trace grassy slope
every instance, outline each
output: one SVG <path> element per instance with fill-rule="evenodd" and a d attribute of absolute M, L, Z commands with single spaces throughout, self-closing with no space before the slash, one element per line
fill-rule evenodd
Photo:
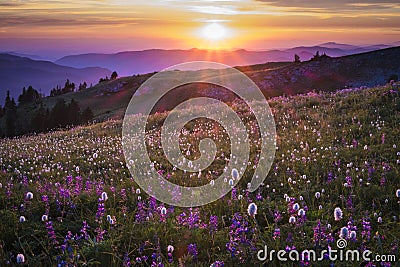
<path fill-rule="evenodd" d="M 63 255 L 51 245 L 40 218 L 45 208 L 39 196 L 46 194 L 50 197 L 50 213 L 58 240 L 62 242 L 67 230 L 78 235 L 83 219 L 92 227 L 89 232 L 92 239 L 95 235 L 94 229 L 99 225 L 95 222 L 98 194 L 94 189 L 83 190 L 81 194 L 73 195 L 68 199 L 60 198 L 59 188 L 76 188 L 65 184 L 66 175 L 81 176 L 86 181 L 100 184 L 100 191 L 107 191 L 110 198 L 106 204 L 106 212 L 116 217 L 117 225 L 111 227 L 104 219 L 101 226 L 108 231 L 103 242 L 97 243 L 86 241 L 74 243 L 74 257 L 79 253 L 81 262 L 101 261 L 103 266 L 120 265 L 126 252 L 133 261 L 139 255 L 137 249 L 144 243 L 144 253 L 150 257 L 159 242 L 162 255 L 166 259 L 166 245 L 175 245 L 174 260 L 175 267 L 179 256 L 187 266 L 191 262 L 190 257 L 184 256 L 188 243 L 196 243 L 199 251 L 197 266 L 209 265 L 216 260 L 224 260 L 227 266 L 238 265 L 240 260 L 231 258 L 225 246 L 229 239 L 230 220 L 235 212 L 240 212 L 251 229 L 258 229 L 256 235 L 247 234 L 253 244 L 260 248 L 265 244 L 281 249 L 289 244 L 301 249 L 314 247 L 313 230 L 319 219 L 324 228 L 329 223 L 333 228 L 325 230 L 337 240 L 340 229 L 351 219 L 357 227 L 357 241 L 351 242 L 349 247 L 358 248 L 364 240 L 366 246 L 376 253 L 397 253 L 394 245 L 399 243 L 400 225 L 392 216 L 400 217 L 400 206 L 394 192 L 400 187 L 399 174 L 400 97 L 398 87 L 380 87 L 369 89 L 273 98 L 270 102 L 276 121 L 278 137 L 278 148 L 273 167 L 259 192 L 264 200 L 255 200 L 255 193 L 241 201 L 229 196 L 199 209 L 201 221 L 207 224 L 211 215 L 217 215 L 219 223 L 217 234 L 210 235 L 209 229 L 193 228 L 179 224 L 176 219 L 182 210 L 169 211 L 166 223 L 161 223 L 157 212 L 146 222 L 134 222 L 139 212 L 137 195 L 130 190 L 135 187 L 125 166 L 120 141 L 121 121 L 110 121 L 88 126 L 11 140 L 0 140 L 0 181 L 3 186 L 0 190 L 0 209 L 2 221 L 0 232 L 0 240 L 4 240 L 3 257 L 9 252 L 24 253 L 30 263 L 36 266 L 41 262 L 55 261 L 54 255 Z M 302 207 L 308 206 L 307 218 L 304 224 L 294 226 L 288 223 L 287 204 L 283 197 L 284 193 L 294 197 Z M 252 266 L 260 264 L 247 246 L 243 245 L 240 254 L 243 258 L 243 266 Z M 253 200 L 258 206 L 257 224 L 246 214 L 247 204 Z M 371 239 L 362 236 L 362 221 L 367 217 L 371 222 Z M 338 206 L 343 209 L 343 221 L 333 221 L 333 209 Z M 23 200 L 26 191 L 32 191 L 36 197 L 31 201 Z M 281 239 L 273 240 L 272 236 L 275 228 L 281 228 Z M 274 222 L 273 211 L 279 211 L 282 216 L 282 221 Z M 349 188 L 343 187 L 347 177 L 351 177 L 353 186 Z M 20 173 L 28 177 L 27 185 L 19 184 L 21 177 Z M 25 215 L 28 221 L 24 224 L 17 223 L 20 215 Z M 64 204 L 63 212 L 58 211 L 56 199 Z M 321 199 L 316 199 L 313 194 L 324 190 Z M 285 241 L 290 232 L 293 236 L 293 244 Z M 21 211 L 17 207 L 22 203 L 26 203 L 26 210 Z M 354 261 L 339 266 L 359 266 Z M 121 196 L 122 189 L 127 190 L 127 197 Z M 141 194 L 147 206 L 147 194 Z M 352 206 L 348 206 L 348 198 L 352 197 Z M 382 223 L 377 222 L 378 216 L 382 217 Z M 245 187 L 238 187 L 239 194 Z M 369 175 L 369 167 L 375 171 Z M 94 153 L 98 153 L 98 158 L 93 158 Z M 304 201 L 299 200 L 300 195 L 304 197 Z M 319 266 L 327 266 L 327 261 Z M 331 172 L 333 179 L 328 181 Z M 81 167 L 77 173 L 76 166 Z M 8 190 L 12 195 L 7 197 Z"/>
<path fill-rule="evenodd" d="M 386 49 L 338 58 L 325 59 L 318 61 L 308 61 L 295 64 L 288 62 L 275 62 L 250 66 L 242 66 L 237 68 L 247 74 L 260 88 L 266 97 L 275 97 L 283 94 L 290 95 L 308 92 L 312 90 L 332 91 L 344 88 L 347 86 L 352 87 L 384 85 L 392 74 L 400 75 L 400 47 Z M 111 118 L 122 118 L 131 97 L 139 86 L 153 74 L 148 74 L 122 78 L 117 80 L 96 85 L 89 89 L 76 93 L 72 93 L 54 97 L 46 97 L 43 101 L 46 107 L 52 108 L 58 99 L 62 98 L 69 102 L 73 98 L 79 101 L 82 109 L 88 106 L 94 111 L 96 121 L 100 121 Z M 28 122 L 36 109 L 33 105 L 20 107 L 18 114 L 22 121 Z M 119 83 L 122 89 L 117 92 L 111 92 Z M 4 127 L 4 118 L 0 123 Z"/>

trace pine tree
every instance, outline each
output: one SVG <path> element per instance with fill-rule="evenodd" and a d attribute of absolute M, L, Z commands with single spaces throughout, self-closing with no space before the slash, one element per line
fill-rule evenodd
<path fill-rule="evenodd" d="M 36 132 L 42 132 L 46 130 L 47 130 L 48 126 L 49 116 L 49 111 L 44 109 L 43 105 L 41 103 L 39 110 L 37 110 L 32 118 L 31 123 L 31 130 L 32 130 Z"/>
<path fill-rule="evenodd" d="M 73 99 L 72 99 L 70 103 L 68 105 L 66 113 L 67 117 L 67 125 L 76 125 L 80 123 L 80 108 L 78 102 Z"/>
<path fill-rule="evenodd" d="M 81 122 L 84 123 L 92 122 L 94 117 L 92 110 L 88 107 L 82 112 L 81 117 Z"/>
<path fill-rule="evenodd" d="M 111 75 L 110 80 L 116 80 L 118 76 L 117 72 L 115 70 Z"/>
<path fill-rule="evenodd" d="M 17 116 L 17 106 L 14 99 L 10 97 L 10 93 L 11 92 L 7 91 L 7 95 L 6 97 L 4 111 L 5 109 L 6 123 L 6 136 L 11 137 L 15 136 L 15 132 Z"/>

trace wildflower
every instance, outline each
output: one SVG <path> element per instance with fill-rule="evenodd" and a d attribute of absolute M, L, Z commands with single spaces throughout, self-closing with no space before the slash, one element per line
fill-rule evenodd
<path fill-rule="evenodd" d="M 58 243 L 58 242 L 56 238 L 56 236 L 52 222 L 53 221 L 46 221 L 45 224 L 46 224 L 46 228 L 48 235 L 49 239 L 52 241 L 53 245 L 59 244 Z"/>
<path fill-rule="evenodd" d="M 26 199 L 29 199 L 27 200 L 33 199 L 33 193 L 31 192 L 27 192 L 26 195 Z"/>
<path fill-rule="evenodd" d="M 305 216 L 306 213 L 304 209 L 300 209 L 298 212 L 298 216 L 302 216 L 300 217 Z"/>
<path fill-rule="evenodd" d="M 127 253 L 124 254 L 123 262 L 123 266 L 126 267 L 132 266 L 131 265 L 131 261 L 129 257 L 129 254 Z"/>
<path fill-rule="evenodd" d="M 382 217 L 378 217 L 377 221 L 378 223 L 382 223 Z"/>
<path fill-rule="evenodd" d="M 342 227 L 340 231 L 339 237 L 342 238 L 347 238 L 348 236 L 348 228 L 346 227 Z"/>
<path fill-rule="evenodd" d="M 254 217 L 257 213 L 257 205 L 254 203 L 250 203 L 247 210 L 249 215 L 252 217 Z"/>
<path fill-rule="evenodd" d="M 338 207 L 336 209 L 335 207 L 334 214 L 335 221 L 338 221 L 342 219 L 343 218 L 343 214 L 342 210 Z"/>
<path fill-rule="evenodd" d="M 16 258 L 17 263 L 24 263 L 25 262 L 25 258 L 23 254 L 18 254 Z"/>
<path fill-rule="evenodd" d="M 320 192 L 316 192 L 315 194 L 315 198 L 318 199 L 319 199 L 321 195 Z"/>
<path fill-rule="evenodd" d="M 196 257 L 198 255 L 197 246 L 196 244 L 189 244 L 188 247 L 188 254 L 194 257 Z"/>
<path fill-rule="evenodd" d="M 234 180 L 238 179 L 239 175 L 238 170 L 235 168 L 233 168 L 231 174 L 231 175 Z"/>
<path fill-rule="evenodd" d="M 19 221 L 20 223 L 21 221 L 21 223 L 26 221 L 26 218 L 24 216 L 20 216 Z"/>
<path fill-rule="evenodd" d="M 214 180 L 211 180 L 210 183 L 211 186 L 214 186 L 215 182 Z"/>
<path fill-rule="evenodd" d="M 233 179 L 231 179 L 229 180 L 229 184 L 232 188 L 234 186 L 234 182 Z"/>
<path fill-rule="evenodd" d="M 293 205 L 293 209 L 296 211 L 298 211 L 300 207 L 298 203 L 296 203 Z"/>
<path fill-rule="evenodd" d="M 275 240 L 279 238 L 280 238 L 281 232 L 279 228 L 276 228 L 274 231 L 273 235 L 273 239 Z"/>
<path fill-rule="evenodd" d="M 323 206 L 321 205 L 319 205 L 319 210 L 322 210 L 323 208 Z"/>
<path fill-rule="evenodd" d="M 217 261 L 213 263 L 209 266 L 212 267 L 224 267 L 225 265 L 223 261 Z"/>
<path fill-rule="evenodd" d="M 141 192 L 142 191 L 138 188 L 137 190 L 136 188 L 136 194 L 140 194 Z"/>
<path fill-rule="evenodd" d="M 238 195 L 238 200 L 242 200 L 243 199 L 243 195 L 239 194 L 241 195 Z"/>
<path fill-rule="evenodd" d="M 48 221 L 48 217 L 45 213 L 44 215 L 42 215 L 41 219 L 43 222 Z"/>
<path fill-rule="evenodd" d="M 296 222 L 296 218 L 293 216 L 292 215 L 289 219 L 289 223 L 295 224 L 294 223 Z"/>
<path fill-rule="evenodd" d="M 350 233 L 350 237 L 352 240 L 356 240 L 356 231 L 351 231 Z"/>
<path fill-rule="evenodd" d="M 102 192 L 101 196 L 101 200 L 104 201 L 106 201 L 108 198 L 108 196 L 106 192 Z"/>
<path fill-rule="evenodd" d="M 168 262 L 171 263 L 173 262 L 172 252 L 174 251 L 174 247 L 171 245 L 170 244 L 167 248 L 168 256 Z"/>
<path fill-rule="evenodd" d="M 164 207 L 162 207 L 161 210 L 161 215 L 166 215 L 167 213 L 167 209 Z"/>
<path fill-rule="evenodd" d="M 397 189 L 396 193 L 396 197 L 399 198 L 400 198 L 400 189 Z"/>

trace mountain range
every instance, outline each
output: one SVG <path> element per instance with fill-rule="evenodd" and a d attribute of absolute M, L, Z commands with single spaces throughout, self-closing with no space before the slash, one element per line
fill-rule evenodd
<path fill-rule="evenodd" d="M 65 66 L 80 68 L 87 67 L 101 67 L 117 71 L 120 76 L 127 76 L 158 71 L 179 63 L 191 61 L 210 61 L 222 63 L 230 66 L 249 65 L 271 62 L 290 62 L 294 60 L 294 54 L 299 55 L 302 61 L 306 61 L 312 58 L 317 51 L 321 54 L 326 54 L 333 57 L 337 57 L 371 51 L 386 48 L 393 46 L 384 44 L 368 46 L 356 46 L 329 42 L 314 46 L 304 46 L 280 50 L 256 51 L 250 51 L 242 49 L 231 51 L 219 51 L 195 49 L 185 50 L 171 50 L 155 49 L 139 51 L 129 51 L 112 54 L 102 54 L 94 53 L 66 56 L 54 62 Z"/>
<path fill-rule="evenodd" d="M 309 92 L 313 90 L 320 91 L 333 91 L 349 87 L 353 88 L 365 86 L 369 87 L 386 84 L 394 76 L 400 77 L 400 46 L 370 52 L 334 58 L 324 57 L 314 60 L 296 63 L 292 62 L 280 63 L 276 62 L 240 67 L 236 67 L 253 80 L 267 98 L 283 95 L 292 95 Z M 113 81 L 104 82 L 82 91 L 69 93 L 60 96 L 43 98 L 43 102 L 46 107 L 52 108 L 59 98 L 68 102 L 72 99 L 77 100 L 84 107 L 89 107 L 93 110 L 96 120 L 102 120 L 112 118 L 121 118 L 124 114 L 131 97 L 143 82 L 153 75 L 152 73 L 119 78 Z M 180 103 L 184 99 L 199 96 L 212 96 L 219 93 L 212 87 L 199 87 L 188 85 L 181 88 L 180 92 L 171 97 L 163 97 L 160 102 L 160 106 L 166 109 Z M 143 96 L 144 105 L 153 92 L 149 91 L 149 97 Z M 210 70 L 211 74 L 216 72 Z"/>
<path fill-rule="evenodd" d="M 111 72 L 110 70 L 98 67 L 77 68 L 59 65 L 49 61 L 35 60 L 25 57 L 7 54 L 0 54 L 0 103 L 3 103 L 6 95 L 6 91 L 9 90 L 12 97 L 17 98 L 22 91 L 22 88 L 31 85 L 45 95 L 49 95 L 50 90 L 58 85 L 63 86 L 67 79 L 79 85 L 79 83 L 86 81 L 88 84 L 92 83 L 96 84 L 99 80 L 100 77 L 110 76 Z"/>
<path fill-rule="evenodd" d="M 121 76 L 130 76 L 134 74 L 140 74 L 151 73 L 179 63 L 190 61 L 213 61 L 223 63 L 230 66 L 245 66 L 257 64 L 263 68 L 263 64 L 267 62 L 292 62 L 296 53 L 302 61 L 310 60 L 318 51 L 321 55 L 325 53 L 332 57 L 339 57 L 387 48 L 400 43 L 389 45 L 384 44 L 365 46 L 359 46 L 329 42 L 313 46 L 304 46 L 287 49 L 262 51 L 249 51 L 242 49 L 231 51 L 219 51 L 195 49 L 185 50 L 169 50 L 155 49 L 139 51 L 130 51 L 111 54 L 86 54 L 66 56 L 53 62 L 42 60 L 40 56 L 23 54 L 12 52 L 0 54 L 0 103 L 4 102 L 6 91 L 9 90 L 15 99 L 22 92 L 22 88 L 31 85 L 45 95 L 49 95 L 50 90 L 58 85 L 62 87 L 67 79 L 77 85 L 82 82 L 97 84 L 100 78 L 108 76 L 115 70 Z M 273 77 L 278 80 L 270 82 L 275 84 L 280 78 Z M 267 77 L 264 82 L 269 82 Z"/>

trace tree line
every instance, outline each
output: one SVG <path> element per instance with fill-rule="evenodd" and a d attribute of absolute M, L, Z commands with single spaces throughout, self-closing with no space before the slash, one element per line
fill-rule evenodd
<path fill-rule="evenodd" d="M 43 105 L 42 96 L 38 91 L 31 86 L 27 89 L 24 87 L 21 94 L 18 98 L 18 106 L 8 90 L 4 106 L 3 108 L 0 104 L 0 127 L 0 137 L 11 137 L 24 134 L 37 132 L 37 133 L 59 128 L 87 123 L 93 121 L 94 116 L 92 110 L 88 107 L 83 110 L 81 110 L 78 102 L 73 99 L 68 103 L 63 99 L 58 99 L 56 103 L 51 109 Z M 32 104 L 35 111 L 30 117 L 28 114 L 19 114 L 18 109 L 27 104 Z"/>
<path fill-rule="evenodd" d="M 4 106 L 3 108 L 0 104 L 0 137 L 11 137 L 24 134 L 36 132 L 36 133 L 46 131 L 53 129 L 82 124 L 93 121 L 93 111 L 88 107 L 82 111 L 78 102 L 73 99 L 68 103 L 63 99 L 59 99 L 53 108 L 49 109 L 44 106 L 42 100 L 44 96 L 31 86 L 27 88 L 23 87 L 21 95 L 17 98 L 18 105 L 12 96 L 11 98 L 8 90 Z M 74 83 L 67 79 L 63 87 L 58 85 L 50 91 L 50 97 L 60 96 L 67 93 L 84 90 L 89 87 L 86 82 L 80 83 L 78 87 Z M 26 121 L 26 115 L 18 114 L 18 108 L 27 104 L 33 104 L 36 110 L 30 118 L 29 122 Z M 100 78 L 99 83 L 117 80 L 118 74 L 115 70 L 110 77 Z"/>

